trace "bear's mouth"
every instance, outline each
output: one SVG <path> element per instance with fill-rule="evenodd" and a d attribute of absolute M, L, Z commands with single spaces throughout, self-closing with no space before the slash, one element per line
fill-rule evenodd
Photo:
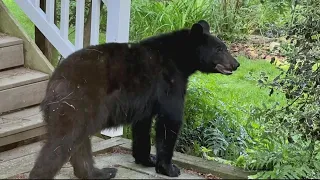
<path fill-rule="evenodd" d="M 215 67 L 216 70 L 221 73 L 227 75 L 231 75 L 232 74 L 232 70 L 231 70 L 224 66 L 220 64 L 217 64 Z"/>

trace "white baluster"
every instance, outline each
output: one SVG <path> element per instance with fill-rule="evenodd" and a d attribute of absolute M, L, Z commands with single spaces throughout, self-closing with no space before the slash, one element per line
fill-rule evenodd
<path fill-rule="evenodd" d="M 75 38 L 75 46 L 76 50 L 83 48 L 83 43 L 84 25 L 84 16 L 85 4 L 85 0 L 76 0 L 76 26 L 75 33 L 76 31 Z"/>
<path fill-rule="evenodd" d="M 107 37 L 106 35 L 107 42 L 128 42 L 129 38 L 130 15 L 131 0 L 108 0 L 107 3 L 108 12 L 107 23 Z"/>
<path fill-rule="evenodd" d="M 93 45 L 99 44 L 99 40 L 100 24 L 100 10 L 101 0 L 93 0 L 92 3 L 92 8 L 91 25 L 91 31 L 90 40 L 90 44 Z"/>
<path fill-rule="evenodd" d="M 61 0 L 61 12 L 60 29 L 60 33 L 63 39 L 68 40 L 69 26 L 69 2 L 70 4 L 69 0 Z"/>
<path fill-rule="evenodd" d="M 48 22 L 54 24 L 54 14 L 55 0 L 46 0 L 46 17 Z"/>
<path fill-rule="evenodd" d="M 128 42 L 129 40 L 129 34 L 130 16 L 130 12 L 131 0 L 108 0 L 107 3 L 108 12 L 107 21 L 107 37 L 106 35 L 107 42 Z M 120 127 L 111 129 L 106 129 L 101 131 L 101 134 L 111 137 L 119 136 L 123 135 L 123 128 L 121 125 Z"/>

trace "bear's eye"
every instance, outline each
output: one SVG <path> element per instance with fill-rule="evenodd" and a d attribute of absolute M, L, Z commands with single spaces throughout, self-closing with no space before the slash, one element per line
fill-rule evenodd
<path fill-rule="evenodd" d="M 222 47 L 217 47 L 217 51 L 219 52 L 223 51 Z"/>

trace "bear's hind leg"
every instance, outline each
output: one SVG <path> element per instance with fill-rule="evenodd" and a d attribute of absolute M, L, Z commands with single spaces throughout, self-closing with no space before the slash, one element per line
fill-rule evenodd
<path fill-rule="evenodd" d="M 42 148 L 37 158 L 34 166 L 29 175 L 29 179 L 53 179 L 54 177 L 61 168 L 68 160 L 70 157 L 72 152 L 74 151 L 75 145 L 73 142 L 74 139 L 71 133 L 61 138 L 48 138 L 47 142 L 46 143 Z"/>
<path fill-rule="evenodd" d="M 149 118 L 145 118 L 133 123 L 132 126 L 132 132 L 133 140 L 132 147 L 133 153 L 132 153 L 136 163 L 138 164 L 142 164 L 144 166 L 151 167 L 155 167 L 156 161 L 156 157 L 150 154 L 151 147 L 150 136 L 150 132 L 152 120 L 152 117 L 147 117 Z"/>
<path fill-rule="evenodd" d="M 91 144 L 90 140 L 87 136 L 80 146 L 77 150 L 72 156 L 70 160 L 71 163 L 74 169 L 74 173 L 77 178 L 82 179 L 108 179 L 116 177 L 117 169 L 113 168 L 107 168 L 99 169 L 93 166 L 94 162 L 92 154 Z"/>

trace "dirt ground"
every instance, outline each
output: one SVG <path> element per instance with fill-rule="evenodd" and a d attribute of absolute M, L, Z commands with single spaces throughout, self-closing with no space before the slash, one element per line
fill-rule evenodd
<path fill-rule="evenodd" d="M 251 60 L 264 59 L 270 62 L 273 57 L 274 59 L 278 61 L 283 62 L 285 61 L 285 57 L 280 54 L 279 49 L 280 45 L 280 41 L 284 41 L 283 39 L 279 39 L 269 38 L 261 36 L 255 35 L 250 35 L 247 40 L 245 40 L 241 42 L 237 42 L 233 43 L 229 46 L 230 48 L 231 53 L 235 56 L 237 56 L 241 55 L 246 57 Z"/>

